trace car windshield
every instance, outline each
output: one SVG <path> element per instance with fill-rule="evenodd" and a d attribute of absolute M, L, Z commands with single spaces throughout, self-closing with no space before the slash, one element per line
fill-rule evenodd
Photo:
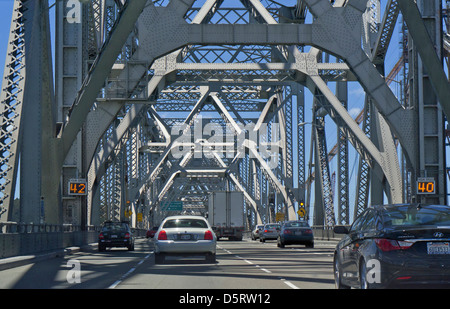
<path fill-rule="evenodd" d="M 201 219 L 172 219 L 165 222 L 163 228 L 206 228 L 208 227 L 206 221 L 205 221 Z"/>
<path fill-rule="evenodd" d="M 105 224 L 102 230 L 104 232 L 112 232 L 123 231 L 128 229 L 128 225 L 125 223 L 107 223 L 109 224 Z"/>
<path fill-rule="evenodd" d="M 383 215 L 385 227 L 411 226 L 424 225 L 431 225 L 450 226 L 450 216 L 449 207 L 444 206 L 419 207 L 408 205 L 391 208 L 387 208 Z"/>
<path fill-rule="evenodd" d="M 305 222 L 289 222 L 284 225 L 286 227 L 309 227 L 309 225 Z"/>

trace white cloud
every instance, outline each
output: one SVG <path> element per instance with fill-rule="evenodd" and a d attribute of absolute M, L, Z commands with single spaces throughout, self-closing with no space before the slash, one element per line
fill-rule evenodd
<path fill-rule="evenodd" d="M 365 95 L 365 92 L 363 88 L 359 87 L 355 88 L 353 88 L 349 90 L 349 95 L 352 96 L 361 97 Z"/>
<path fill-rule="evenodd" d="M 355 107 L 353 109 L 352 107 L 349 111 L 348 109 L 348 113 L 353 117 L 351 118 L 356 118 L 356 116 L 358 116 L 361 111 L 361 108 Z"/>

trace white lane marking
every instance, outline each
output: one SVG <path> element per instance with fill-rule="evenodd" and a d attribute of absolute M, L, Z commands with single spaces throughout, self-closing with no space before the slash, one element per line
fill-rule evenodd
<path fill-rule="evenodd" d="M 133 267 L 118 280 L 112 284 L 112 285 L 107 288 L 109 289 L 113 289 L 117 287 L 123 280 L 136 270 L 136 267 L 140 265 L 154 253 L 153 250 L 152 252 L 144 257 L 135 267 Z"/>
<path fill-rule="evenodd" d="M 267 273 L 272 273 L 271 271 L 261 267 L 260 265 L 255 264 L 252 262 L 238 255 L 236 255 L 234 256 L 240 259 L 241 259 L 247 263 L 253 265 L 263 271 Z M 301 289 L 289 281 L 285 280 L 283 277 L 279 277 L 280 280 L 287 285 L 293 289 Z M 227 252 L 228 254 L 232 254 L 233 253 L 228 250 L 219 246 L 217 247 Z"/>
<path fill-rule="evenodd" d="M 301 289 L 290 282 L 283 279 L 282 281 L 287 285 L 293 289 Z"/>

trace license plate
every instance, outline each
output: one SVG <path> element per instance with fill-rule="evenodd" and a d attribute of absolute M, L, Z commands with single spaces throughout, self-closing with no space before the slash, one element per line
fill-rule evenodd
<path fill-rule="evenodd" d="M 302 235 L 302 231 L 297 231 L 293 234 L 298 235 Z"/>
<path fill-rule="evenodd" d="M 111 235 L 111 238 L 118 238 L 118 236 L 116 235 Z"/>
<path fill-rule="evenodd" d="M 450 247 L 449 242 L 428 242 L 427 245 L 427 250 L 428 254 L 450 254 Z"/>
<path fill-rule="evenodd" d="M 183 240 L 190 240 L 191 239 L 191 235 L 180 235 L 180 239 Z"/>

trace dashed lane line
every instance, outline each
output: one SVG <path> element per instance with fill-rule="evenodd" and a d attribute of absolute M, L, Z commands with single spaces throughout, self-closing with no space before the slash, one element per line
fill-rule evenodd
<path fill-rule="evenodd" d="M 259 269 L 267 273 L 272 273 L 271 271 L 256 264 L 238 255 L 233 255 L 236 257 L 242 260 L 251 265 L 253 265 Z M 279 277 L 281 281 L 293 289 L 301 289 L 289 281 L 285 280 L 283 277 Z M 229 254 L 233 254 L 232 252 L 220 246 L 216 246 Z"/>
<path fill-rule="evenodd" d="M 143 259 L 138 262 L 136 266 L 133 267 L 118 280 L 112 284 L 112 285 L 107 288 L 109 289 L 113 289 L 115 288 L 124 280 L 132 273 L 136 270 L 137 266 L 141 265 L 144 261 L 148 259 L 153 253 L 154 252 L 150 252 L 150 254 L 146 255 Z"/>

